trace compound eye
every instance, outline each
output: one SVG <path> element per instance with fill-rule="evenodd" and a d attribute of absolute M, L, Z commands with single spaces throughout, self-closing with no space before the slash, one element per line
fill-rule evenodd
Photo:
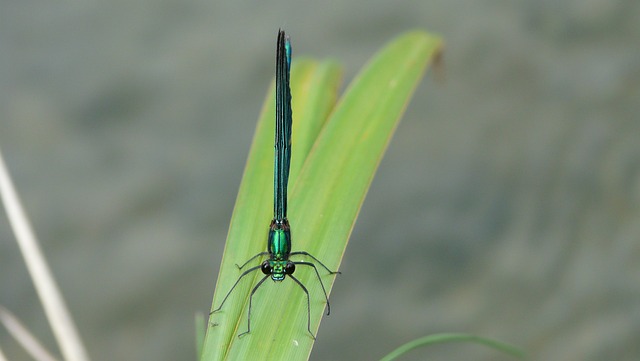
<path fill-rule="evenodd" d="M 272 274 L 272 268 L 269 262 L 268 261 L 264 261 L 261 265 L 261 270 L 263 274 L 268 275 Z"/>
<path fill-rule="evenodd" d="M 288 262 L 285 266 L 285 274 L 290 275 L 294 273 L 295 271 L 295 264 L 291 262 Z"/>

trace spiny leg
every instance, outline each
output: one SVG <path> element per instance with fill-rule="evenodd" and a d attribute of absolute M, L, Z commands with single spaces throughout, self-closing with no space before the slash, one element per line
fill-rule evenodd
<path fill-rule="evenodd" d="M 309 293 L 306 287 L 296 278 L 292 275 L 289 275 L 302 289 L 305 293 L 307 297 L 308 315 L 308 331 L 314 340 L 316 340 L 316 338 L 313 334 L 310 329 L 310 298 Z"/>
<path fill-rule="evenodd" d="M 250 321 L 252 302 L 252 298 L 257 289 L 261 286 L 261 284 L 271 275 L 265 275 L 256 285 L 252 290 L 250 296 L 248 312 L 248 326 L 247 331 L 238 335 L 239 338 L 244 335 L 249 333 L 250 331 Z"/>
<path fill-rule="evenodd" d="M 238 284 L 242 278 L 248 274 L 261 268 L 261 264 L 257 266 L 253 267 L 242 273 L 224 298 L 222 302 L 218 308 L 210 312 L 210 315 L 214 313 L 219 311 L 222 307 L 231 293 Z"/>
<path fill-rule="evenodd" d="M 239 268 L 237 269 L 241 269 L 243 268 L 249 263 L 255 259 L 262 256 L 267 255 L 270 253 L 268 252 L 264 251 L 266 252 L 261 252 L 252 257 L 240 266 L 237 264 L 235 265 Z"/>
<path fill-rule="evenodd" d="M 330 305 L 326 290 L 320 276 L 315 264 L 314 264 L 310 262 L 298 261 L 300 262 L 293 262 L 294 264 L 299 265 L 304 265 L 308 266 L 313 267 L 320 283 L 326 300 L 327 306 L 327 315 L 331 314 L 330 313 Z"/>
<path fill-rule="evenodd" d="M 332 271 L 318 259 L 309 253 L 305 251 L 295 251 L 297 252 L 292 252 L 291 251 L 290 256 L 295 255 L 303 255 L 311 257 L 314 260 L 318 263 L 331 274 L 341 274 L 341 272 L 339 271 Z"/>

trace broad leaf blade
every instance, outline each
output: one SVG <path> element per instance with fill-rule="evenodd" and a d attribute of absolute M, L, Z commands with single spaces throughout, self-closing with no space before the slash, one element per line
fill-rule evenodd
<path fill-rule="evenodd" d="M 402 114 L 429 61 L 440 52 L 441 40 L 422 32 L 411 32 L 398 38 L 380 52 L 367 66 L 353 82 L 320 133 L 297 178 L 290 181 L 289 217 L 292 229 L 293 250 L 303 250 L 313 254 L 333 270 L 337 269 L 358 213 L 377 167 Z M 278 284 L 265 283 L 255 295 L 252 312 L 252 332 L 241 339 L 233 339 L 227 354 L 229 360 L 263 359 L 268 360 L 307 360 L 314 341 L 307 331 L 307 306 L 305 294 L 293 281 L 286 280 Z M 314 271 L 299 267 L 295 274 L 307 287 L 311 296 L 311 330 L 317 332 L 324 307 L 324 297 Z M 320 268 L 323 281 L 329 292 L 334 278 Z M 300 121 L 294 108 L 294 123 Z M 294 261 L 303 258 L 295 256 Z"/>
<path fill-rule="evenodd" d="M 274 83 L 271 83 L 269 95 L 265 102 L 257 127 L 236 202 L 228 235 L 213 302 L 212 309 L 217 308 L 240 274 L 235 264 L 241 264 L 257 253 L 266 250 L 266 240 L 269 223 L 273 215 L 273 173 L 275 113 Z M 319 62 L 310 60 L 302 60 L 293 62 L 291 79 L 292 93 L 292 105 L 294 114 L 300 115 L 299 121 L 292 126 L 295 153 L 292 161 L 290 183 L 294 183 L 300 168 L 328 115 L 335 105 L 341 73 L 340 68 L 332 61 Z M 256 275 L 247 275 L 229 297 L 221 310 L 210 317 L 201 360 L 223 360 L 231 343 L 238 339 L 237 335 L 246 329 L 246 312 L 245 308 L 252 285 Z"/>

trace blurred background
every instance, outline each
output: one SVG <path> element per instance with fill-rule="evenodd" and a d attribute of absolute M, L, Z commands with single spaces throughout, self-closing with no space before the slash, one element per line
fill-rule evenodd
<path fill-rule="evenodd" d="M 154 0 L 73 1 L 22 0 L 0 2 L 0 146 L 45 252 L 93 360 L 195 360 L 194 313 L 209 310 L 230 217 L 256 122 L 272 75 L 275 37 L 280 26 L 291 35 L 295 55 L 337 59 L 344 64 L 347 83 L 375 52 L 403 31 L 419 28 L 440 34 L 445 39 L 444 80 L 430 72 L 418 89 L 380 167 L 360 214 L 331 297 L 333 313 L 322 322 L 311 360 L 376 360 L 406 341 L 436 332 L 466 332 L 498 339 L 524 348 L 536 360 L 640 360 L 640 47 L 640 2 L 633 0 L 410 1 L 238 2 Z M 0 304 L 17 314 L 51 350 L 56 346 L 4 214 L 0 219 Z M 475 345 L 448 344 L 412 352 L 403 360 L 507 360 L 511 358 Z M 12 361 L 29 359 L 1 327 L 0 345 Z"/>

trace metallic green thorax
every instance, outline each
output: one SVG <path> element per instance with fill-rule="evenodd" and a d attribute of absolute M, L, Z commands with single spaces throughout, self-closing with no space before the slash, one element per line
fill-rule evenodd
<path fill-rule="evenodd" d="M 268 239 L 268 251 L 271 257 L 267 261 L 271 271 L 270 276 L 275 281 L 282 281 L 288 273 L 291 265 L 287 266 L 290 262 L 289 257 L 291 250 L 291 237 L 289 224 L 287 220 L 280 221 L 274 220 L 271 222 Z"/>

